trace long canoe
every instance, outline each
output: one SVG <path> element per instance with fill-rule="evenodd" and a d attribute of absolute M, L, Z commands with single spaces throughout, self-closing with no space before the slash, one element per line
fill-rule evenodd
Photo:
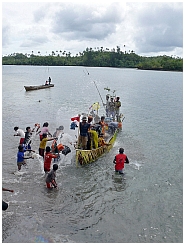
<path fill-rule="evenodd" d="M 76 165 L 78 166 L 82 166 L 91 163 L 95 161 L 110 150 L 112 148 L 115 141 L 118 133 L 122 128 L 122 123 L 124 119 L 123 114 L 116 115 L 113 119 L 113 115 L 111 115 L 108 110 L 107 104 L 109 101 L 110 103 L 109 98 L 114 99 L 116 98 L 115 91 L 114 89 L 112 96 L 111 94 L 110 96 L 110 90 L 108 87 L 103 89 L 108 91 L 108 93 L 106 96 L 106 103 L 101 102 L 106 105 L 105 111 L 106 109 L 106 111 L 107 116 L 109 113 L 111 117 L 109 118 L 105 118 L 106 120 L 105 121 L 107 125 L 107 129 L 105 131 L 105 135 L 109 136 L 104 138 L 107 138 L 106 143 L 108 143 L 108 145 L 106 145 L 99 147 L 95 149 L 87 150 L 76 148 Z M 100 123 L 95 121 L 96 116 L 98 116 L 99 102 L 95 102 L 89 109 L 92 109 L 91 113 L 90 111 L 90 116 L 92 116 L 95 123 Z M 96 84 L 94 83 L 99 94 L 100 95 L 99 91 Z M 79 121 L 79 118 L 75 120 Z M 94 112 L 97 111 L 97 114 Z M 77 145 L 75 146 L 78 146 L 78 142 Z"/>
<path fill-rule="evenodd" d="M 95 149 L 89 150 L 76 149 L 76 163 L 77 167 L 80 166 L 82 166 L 91 163 L 95 161 L 99 158 L 104 154 L 108 152 L 112 148 L 115 141 L 118 133 L 120 129 L 118 128 L 117 128 L 112 136 L 108 141 L 108 143 L 111 145 L 106 146 L 102 146 Z"/>
<path fill-rule="evenodd" d="M 24 86 L 25 90 L 28 91 L 36 90 L 50 88 L 50 87 L 54 87 L 54 84 L 49 84 L 47 85 L 39 85 L 33 86 L 35 85 L 31 86 Z"/>

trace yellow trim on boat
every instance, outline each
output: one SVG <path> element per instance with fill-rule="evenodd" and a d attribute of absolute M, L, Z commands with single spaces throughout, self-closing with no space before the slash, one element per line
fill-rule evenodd
<path fill-rule="evenodd" d="M 110 139 L 108 143 L 110 143 L 110 145 L 106 146 L 107 145 L 99 147 L 96 149 L 88 150 L 76 149 L 76 165 L 78 166 L 82 166 L 90 163 L 95 161 L 105 153 L 109 151 L 112 148 L 117 136 L 119 129 L 117 129 L 114 134 Z"/>

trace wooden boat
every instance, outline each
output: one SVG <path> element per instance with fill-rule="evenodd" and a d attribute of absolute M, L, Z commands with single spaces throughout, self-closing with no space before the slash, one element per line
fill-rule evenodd
<path fill-rule="evenodd" d="M 111 145 L 107 145 L 96 148 L 98 149 L 84 150 L 80 149 L 76 149 L 76 164 L 78 166 L 76 167 L 81 166 L 91 163 L 95 161 L 99 158 L 104 154 L 108 152 L 112 148 L 115 141 L 118 133 L 120 129 L 118 128 L 117 128 L 114 133 L 109 139 L 107 142 L 108 143 Z"/>
<path fill-rule="evenodd" d="M 24 86 L 25 90 L 28 91 L 36 90 L 50 88 L 50 87 L 54 87 L 54 84 L 49 84 L 47 85 L 37 85 L 33 86 L 35 85 L 31 86 Z"/>
<path fill-rule="evenodd" d="M 83 150 L 78 148 L 78 143 L 76 146 L 76 165 L 78 166 L 82 166 L 95 161 L 104 154 L 106 153 L 112 148 L 115 141 L 118 133 L 122 128 L 122 123 L 124 119 L 123 114 L 118 113 L 120 114 L 118 115 L 113 118 L 109 117 L 105 117 L 106 128 L 105 133 L 105 140 L 108 145 L 106 145 L 99 147 L 95 149 L 87 150 Z M 100 107 L 99 102 L 95 102 L 89 109 L 91 108 L 93 110 L 86 115 L 85 116 L 91 115 L 95 123 L 95 125 L 98 124 L 99 126 L 100 117 L 98 117 L 98 121 L 94 119 L 98 116 L 98 111 Z M 116 90 L 114 90 L 112 95 L 108 94 L 106 96 L 106 100 L 108 104 L 109 98 L 116 98 L 115 91 Z M 110 114 L 107 110 L 107 105 L 105 109 L 107 116 Z M 109 94 L 110 90 L 111 89 L 105 88 L 108 92 Z M 106 105 L 102 100 L 102 104 L 105 106 Z M 95 83 L 96 89 L 97 87 Z M 100 95 L 99 91 L 98 92 Z M 80 122 L 80 117 L 79 120 Z"/>

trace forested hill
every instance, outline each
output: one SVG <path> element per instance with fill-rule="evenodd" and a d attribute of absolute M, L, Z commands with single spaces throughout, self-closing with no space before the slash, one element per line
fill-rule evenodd
<path fill-rule="evenodd" d="M 33 54 L 35 53 L 29 54 L 16 53 L 6 56 L 2 57 L 2 65 L 24 65 L 47 66 L 78 66 L 101 67 L 106 67 L 129 68 L 135 68 L 147 70 L 153 70 L 176 71 L 183 71 L 183 59 L 179 57 L 165 56 L 167 55 L 152 57 L 145 57 L 137 55 L 134 51 L 122 52 L 118 46 L 116 50 L 114 49 L 110 51 L 107 49 L 103 51 L 103 48 L 96 50 L 91 49 L 93 48 L 87 48 L 82 53 L 80 52 L 72 57 L 70 52 L 62 51 L 52 51 L 52 54 L 42 56 L 38 50 L 38 54 Z"/>

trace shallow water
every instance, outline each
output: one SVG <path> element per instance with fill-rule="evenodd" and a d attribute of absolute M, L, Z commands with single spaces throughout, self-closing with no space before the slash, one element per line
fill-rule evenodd
<path fill-rule="evenodd" d="M 15 193 L 3 192 L 3 199 L 9 202 L 9 209 L 3 213 L 2 224 L 2 236 L 3 242 L 89 242 L 120 242 L 129 243 L 142 242 L 171 243 L 183 241 L 182 228 L 183 193 L 182 152 L 182 91 L 183 73 L 167 72 L 141 71 L 133 69 L 92 68 L 76 67 L 39 67 L 17 66 L 3 66 L 2 103 L 2 168 L 3 172 L 2 177 L 3 187 L 13 189 Z M 42 159 L 38 157 L 27 160 L 27 165 L 22 167 L 21 172 L 17 174 L 16 156 L 19 137 L 13 137 L 15 125 L 23 129 L 38 122 L 42 125 L 45 121 L 49 122 L 49 129 L 53 134 L 58 126 L 63 125 L 66 136 L 76 141 L 77 130 L 70 130 L 70 118 L 81 112 L 87 113 L 93 103 L 101 100 L 93 81 L 95 81 L 104 101 L 106 92 L 104 88 L 108 86 L 119 96 L 122 103 L 121 109 L 125 117 L 123 124 L 123 129 L 118 136 L 114 146 L 108 154 L 103 156 L 97 161 L 84 167 L 77 168 L 75 164 L 75 152 L 73 148 L 71 153 L 61 159 L 57 173 L 57 182 L 60 189 L 51 191 L 46 189 L 45 185 Z M 119 147 L 123 147 L 131 163 L 125 166 L 125 175 L 121 176 L 114 173 L 113 157 L 118 153 Z M 50 75 L 56 87 L 37 91 L 25 92 L 23 85 L 43 84 Z M 32 146 L 38 153 L 39 139 L 36 135 L 33 140 Z M 102 105 L 99 114 L 105 113 Z"/>

